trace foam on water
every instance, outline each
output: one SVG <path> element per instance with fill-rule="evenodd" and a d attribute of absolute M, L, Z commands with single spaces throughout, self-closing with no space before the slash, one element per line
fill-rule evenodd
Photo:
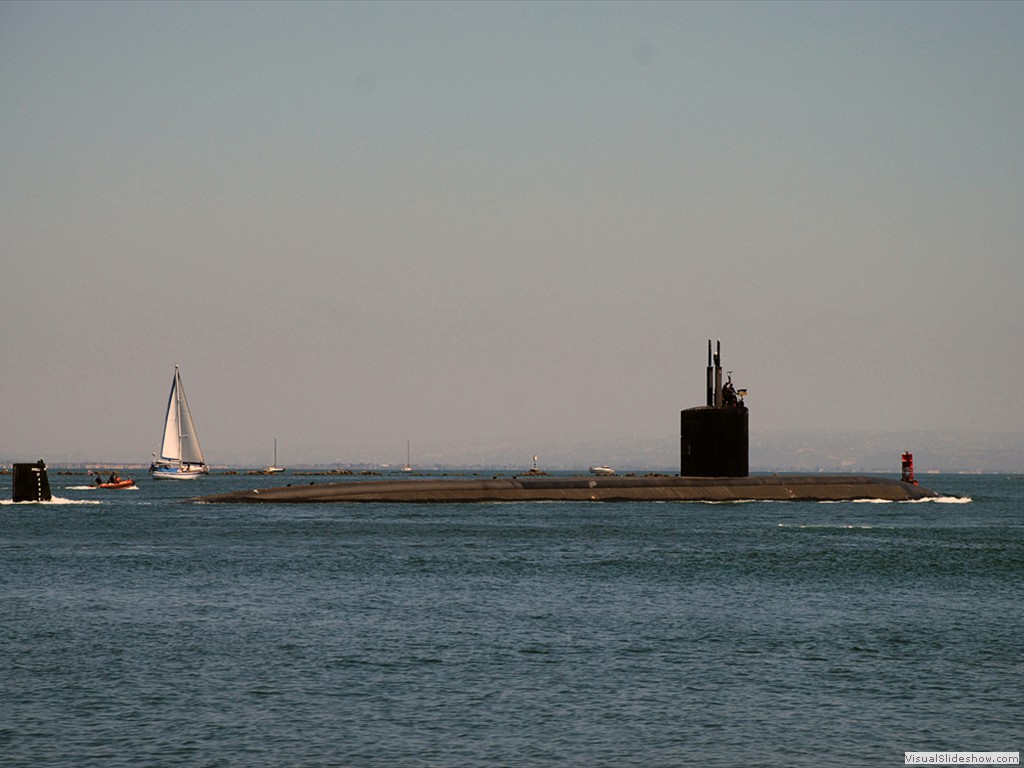
<path fill-rule="evenodd" d="M 92 505 L 101 504 L 102 502 L 98 500 L 86 500 L 70 499 L 54 496 L 48 501 L 25 501 L 15 502 L 9 499 L 0 500 L 0 504 L 5 505 L 39 505 L 43 506 L 64 505 Z"/>
<path fill-rule="evenodd" d="M 875 526 L 867 524 L 809 524 L 787 523 L 779 523 L 778 528 L 811 529 L 873 529 Z"/>

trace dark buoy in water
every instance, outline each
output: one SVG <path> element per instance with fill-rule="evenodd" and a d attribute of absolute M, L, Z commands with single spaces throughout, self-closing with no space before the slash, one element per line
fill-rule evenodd
<path fill-rule="evenodd" d="M 37 502 L 48 501 L 52 498 L 44 460 L 40 459 L 36 464 L 18 463 L 13 464 L 13 502 L 33 501 Z"/>

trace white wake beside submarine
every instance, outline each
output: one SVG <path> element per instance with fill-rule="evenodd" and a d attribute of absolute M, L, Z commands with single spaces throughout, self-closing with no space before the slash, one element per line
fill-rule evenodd
<path fill-rule="evenodd" d="M 719 341 L 713 354 L 709 339 L 706 405 L 681 411 L 680 476 L 612 477 L 541 477 L 531 476 L 484 480 L 436 480 L 360 481 L 258 489 L 201 497 L 197 501 L 216 503 L 408 502 L 417 503 L 556 501 L 692 501 L 715 502 L 746 501 L 845 501 L 867 499 L 905 501 L 937 497 L 938 493 L 917 484 L 913 477 L 912 456 L 904 453 L 900 480 L 860 475 L 791 475 L 749 476 L 748 409 L 744 402 L 745 390 L 735 390 L 730 378 L 723 382 Z"/>

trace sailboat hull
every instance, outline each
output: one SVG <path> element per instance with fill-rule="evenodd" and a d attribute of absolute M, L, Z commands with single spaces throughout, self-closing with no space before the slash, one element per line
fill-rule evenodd
<path fill-rule="evenodd" d="M 194 479 L 209 472 L 208 467 L 194 468 L 168 467 L 157 467 L 152 470 L 152 475 L 154 479 L 164 479 L 185 480 Z"/>

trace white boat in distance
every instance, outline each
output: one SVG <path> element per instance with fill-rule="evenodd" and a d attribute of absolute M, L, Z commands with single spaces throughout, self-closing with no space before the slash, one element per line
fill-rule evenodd
<path fill-rule="evenodd" d="M 175 370 L 168 405 L 161 447 L 159 454 L 154 453 L 150 471 L 154 478 L 169 479 L 193 479 L 210 471 L 205 461 L 187 402 L 177 364 Z"/>
<path fill-rule="evenodd" d="M 590 467 L 590 472 L 595 475 L 602 476 L 608 476 L 615 475 L 615 470 L 607 465 L 600 466 Z"/>
<path fill-rule="evenodd" d="M 272 474 L 283 473 L 287 468 L 277 466 L 277 441 L 274 437 L 274 457 L 273 464 L 261 470 L 265 474 Z"/>

